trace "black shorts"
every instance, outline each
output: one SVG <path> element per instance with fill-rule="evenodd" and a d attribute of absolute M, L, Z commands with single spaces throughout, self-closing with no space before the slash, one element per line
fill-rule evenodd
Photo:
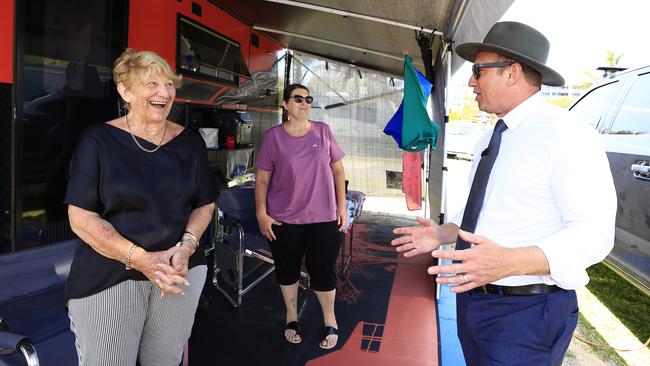
<path fill-rule="evenodd" d="M 273 225 L 272 229 L 276 237 L 276 241 L 269 241 L 275 264 L 275 274 L 277 283 L 281 285 L 292 285 L 299 280 L 301 266 L 303 258 L 310 277 L 311 287 L 317 291 L 328 291 L 336 289 L 336 280 L 335 265 L 341 243 L 341 234 L 338 230 L 337 221 L 309 224 L 291 224 Z"/>

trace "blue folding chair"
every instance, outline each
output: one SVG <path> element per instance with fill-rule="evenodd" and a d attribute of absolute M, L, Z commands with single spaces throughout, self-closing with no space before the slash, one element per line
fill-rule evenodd
<path fill-rule="evenodd" d="M 74 341 L 74 335 L 69 328 L 69 320 L 64 301 L 64 290 L 74 251 L 79 245 L 79 240 L 69 240 L 36 248 L 0 255 L 0 365 L 39 365 L 70 365 L 78 362 Z"/>
<path fill-rule="evenodd" d="M 267 240 L 261 235 L 255 213 L 255 205 L 254 188 L 247 186 L 237 186 L 221 190 L 217 200 L 218 219 L 214 249 L 214 271 L 213 284 L 231 303 L 235 307 L 240 306 L 244 295 L 275 270 L 274 263 Z M 302 288 L 307 288 L 309 280 L 307 274 L 302 271 L 301 276 L 307 284 L 301 284 Z M 245 261 L 245 257 L 250 259 Z"/>

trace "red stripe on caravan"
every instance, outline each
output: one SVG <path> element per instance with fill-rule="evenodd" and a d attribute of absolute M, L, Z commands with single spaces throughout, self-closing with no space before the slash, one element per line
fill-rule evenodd
<path fill-rule="evenodd" d="M 250 33 L 250 27 L 225 12 L 207 0 L 182 1 L 139 0 L 130 2 L 128 46 L 137 50 L 152 50 L 167 60 L 172 68 L 176 69 L 176 34 L 177 16 L 180 14 L 197 22 L 239 43 L 244 59 L 249 65 Z M 192 13 L 192 3 L 196 3 L 201 6 L 202 10 L 200 17 Z"/>
<path fill-rule="evenodd" d="M 10 0 L 8 1 L 2 1 L 0 8 L 0 82 L 5 83 L 13 83 L 13 63 L 15 58 L 14 53 L 14 0 Z"/>

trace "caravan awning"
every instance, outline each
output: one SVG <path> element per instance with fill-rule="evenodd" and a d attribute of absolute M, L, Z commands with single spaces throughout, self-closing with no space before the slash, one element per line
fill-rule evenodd
<path fill-rule="evenodd" d="M 407 50 L 414 60 L 415 66 L 422 71 L 423 63 L 415 36 L 416 30 L 436 34 L 432 42 L 433 60 L 445 48 L 443 40 L 464 42 L 480 40 L 514 0 L 497 0 L 483 3 L 469 0 L 392 0 L 388 1 L 368 0 L 343 1 L 337 0 L 246 0 L 210 0 L 216 5 L 232 14 L 291 49 L 308 53 L 324 58 L 378 71 L 393 75 L 401 75 L 403 71 L 403 49 Z M 462 62 L 456 58 L 452 63 L 452 70 L 457 69 Z"/>

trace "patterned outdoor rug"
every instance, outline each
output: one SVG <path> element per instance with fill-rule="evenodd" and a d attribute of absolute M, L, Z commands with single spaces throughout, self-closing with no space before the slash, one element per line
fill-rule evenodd
<path fill-rule="evenodd" d="M 321 310 L 314 293 L 301 291 L 299 301 L 301 308 L 300 320 L 303 340 L 300 345 L 291 345 L 283 338 L 284 308 L 279 288 L 275 285 L 272 275 L 244 296 L 241 308 L 235 309 L 208 283 L 197 313 L 189 348 L 190 365 L 273 365 L 300 366 L 304 365 L 351 364 L 343 360 L 354 360 L 356 366 L 360 366 L 367 359 L 369 364 L 376 364 L 377 360 L 384 358 L 382 344 L 393 282 L 398 261 L 396 253 L 389 243 L 395 236 L 392 232 L 394 226 L 362 220 L 354 226 L 353 256 L 345 272 L 340 274 L 337 293 L 336 311 L 339 328 L 339 342 L 334 349 L 326 351 L 319 348 L 318 343 L 323 325 Z M 434 332 L 427 341 L 436 353 L 435 320 L 433 320 Z M 432 293 L 426 288 L 427 294 L 423 294 L 427 304 L 433 303 Z M 393 353 L 386 344 L 384 352 Z M 423 273 L 418 266 L 416 273 Z M 431 323 L 430 317 L 425 321 Z"/>

